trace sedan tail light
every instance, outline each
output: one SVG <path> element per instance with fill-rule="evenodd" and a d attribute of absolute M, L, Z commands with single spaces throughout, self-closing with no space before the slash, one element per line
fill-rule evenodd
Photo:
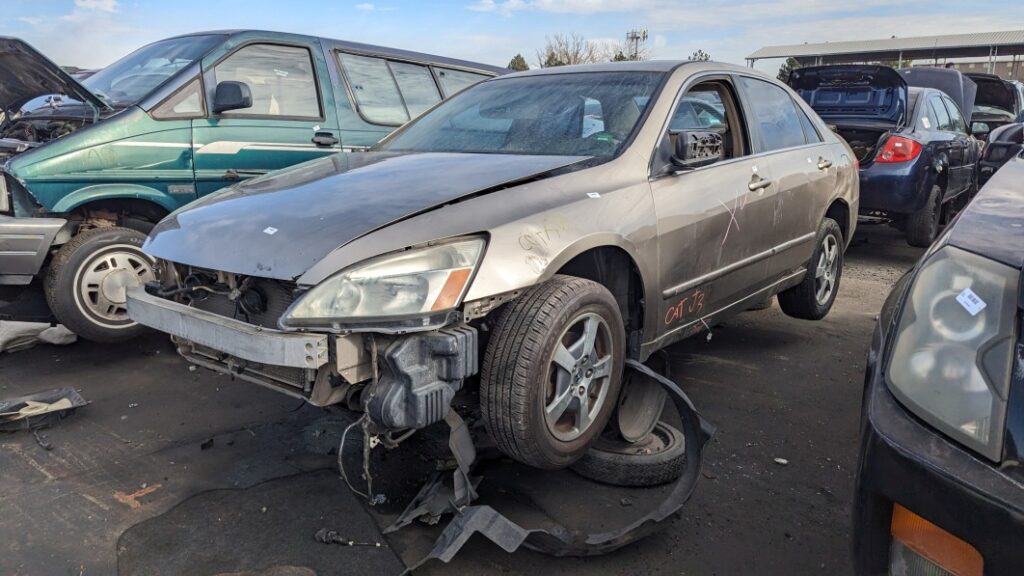
<path fill-rule="evenodd" d="M 909 138 L 898 136 L 890 136 L 879 151 L 874 161 L 882 163 L 898 163 L 911 161 L 921 154 L 922 147 L 920 143 Z"/>

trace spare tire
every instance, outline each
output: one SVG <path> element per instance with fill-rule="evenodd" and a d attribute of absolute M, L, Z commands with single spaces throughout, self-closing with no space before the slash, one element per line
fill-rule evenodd
<path fill-rule="evenodd" d="M 610 485 L 629 487 L 645 487 L 662 485 L 677 480 L 682 473 L 685 456 L 685 443 L 683 433 L 672 426 L 659 421 L 646 439 L 636 443 L 630 443 L 616 437 L 603 436 L 570 468 L 576 473 L 591 480 Z"/>

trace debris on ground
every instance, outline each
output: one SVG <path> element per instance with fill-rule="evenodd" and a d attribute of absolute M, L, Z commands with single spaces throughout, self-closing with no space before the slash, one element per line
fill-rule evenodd
<path fill-rule="evenodd" d="M 0 352 L 15 352 L 28 349 L 39 343 L 43 343 L 55 345 L 68 345 L 77 341 L 77 336 L 62 325 L 54 326 L 44 323 L 0 321 Z"/>
<path fill-rule="evenodd" d="M 781 466 L 785 466 L 789 464 L 789 462 L 786 458 L 777 457 L 773 459 L 775 463 Z"/>
<path fill-rule="evenodd" d="M 65 387 L 22 396 L 7 398 L 0 398 L 0 431 L 36 430 L 50 426 L 54 422 L 64 418 L 74 412 L 79 407 L 88 404 L 74 388 Z M 50 450 L 49 443 L 44 440 L 45 436 L 36 435 L 36 439 L 43 448 Z"/>
<path fill-rule="evenodd" d="M 212 438 L 208 438 L 202 442 L 201 441 L 200 448 L 202 450 L 206 450 L 210 448 L 214 445 L 214 438 L 210 437 Z"/>
<path fill-rule="evenodd" d="M 383 546 L 381 542 L 361 542 L 346 538 L 336 531 L 323 528 L 316 532 L 315 537 L 316 541 L 325 544 L 339 544 L 348 546 L 379 547 Z"/>

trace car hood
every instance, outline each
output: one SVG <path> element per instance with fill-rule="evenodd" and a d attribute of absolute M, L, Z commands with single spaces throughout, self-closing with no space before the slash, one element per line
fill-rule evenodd
<path fill-rule="evenodd" d="M 17 111 L 26 103 L 35 98 L 46 95 L 60 93 L 80 101 L 92 104 L 100 111 L 110 108 L 96 96 L 52 61 L 44 56 L 27 43 L 17 38 L 0 37 L 0 110 Z"/>
<path fill-rule="evenodd" d="M 964 74 L 977 85 L 977 92 L 975 98 L 975 107 L 983 106 L 997 108 L 1008 112 L 1012 115 L 1016 114 L 1015 86 L 994 75 L 982 74 Z"/>
<path fill-rule="evenodd" d="M 790 75 L 789 84 L 825 121 L 878 121 L 893 125 L 904 124 L 907 111 L 907 83 L 897 71 L 889 67 L 870 65 L 837 65 L 809 67 L 795 70 Z"/>
<path fill-rule="evenodd" d="M 465 197 L 534 180 L 559 169 L 584 161 L 590 157 L 447 153 L 344 152 L 250 180 L 190 204 L 167 217 L 154 228 L 143 249 L 158 258 L 209 269 L 277 279 L 296 279 L 332 251 L 374 230 Z"/>
<path fill-rule="evenodd" d="M 1019 249 L 1024 243 L 1024 186 L 1019 185 L 1024 179 L 1024 158 L 1019 155 L 998 170 L 956 220 L 949 233 L 947 243 L 1018 268 L 1024 267 L 1024 251 Z"/>

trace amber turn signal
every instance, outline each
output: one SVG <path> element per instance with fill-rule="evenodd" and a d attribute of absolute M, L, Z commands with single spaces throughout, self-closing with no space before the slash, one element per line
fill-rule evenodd
<path fill-rule="evenodd" d="M 955 576 L 983 576 L 983 557 L 974 547 L 898 504 L 894 504 L 891 525 L 891 536 L 912 551 Z"/>

